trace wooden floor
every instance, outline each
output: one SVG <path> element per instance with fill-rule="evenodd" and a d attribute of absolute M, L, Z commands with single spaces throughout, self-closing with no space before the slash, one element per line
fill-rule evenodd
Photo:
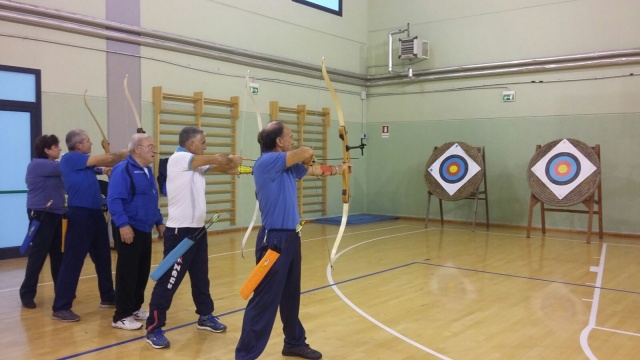
<path fill-rule="evenodd" d="M 640 359 L 640 240 L 607 236 L 603 243 L 585 244 L 584 234 L 550 233 L 543 237 L 536 231 L 529 240 L 524 237 L 524 230 L 499 228 L 471 232 L 469 226 L 447 224 L 426 230 L 420 221 L 400 220 L 348 227 L 333 271 L 328 267 L 329 249 L 338 230 L 337 226 L 308 224 L 303 227 L 303 266 L 301 319 L 307 331 L 308 342 L 329 359 Z M 211 234 L 209 244 L 211 289 L 215 303 L 215 313 L 228 327 L 227 333 L 217 334 L 197 330 L 188 279 L 181 285 L 168 314 L 167 335 L 172 344 L 170 349 L 154 350 L 143 340 L 144 330 L 126 331 L 111 328 L 112 309 L 100 309 L 95 271 L 89 259 L 85 265 L 73 309 L 83 319 L 77 323 L 62 323 L 50 319 L 53 289 L 47 263 L 42 274 L 35 309 L 21 309 L 18 292 L 24 273 L 25 259 L 0 261 L 0 323 L 2 327 L 0 359 L 45 359 L 66 358 L 99 359 L 232 359 L 240 332 L 245 302 L 237 292 L 253 267 L 252 248 L 245 252 L 246 259 L 241 258 L 239 246 L 242 233 Z M 283 359 L 280 353 L 284 341 L 278 318 L 270 341 L 261 359 Z M 154 242 L 153 265 L 161 261 L 161 243 Z M 151 280 L 147 290 L 147 301 L 153 285 Z"/>

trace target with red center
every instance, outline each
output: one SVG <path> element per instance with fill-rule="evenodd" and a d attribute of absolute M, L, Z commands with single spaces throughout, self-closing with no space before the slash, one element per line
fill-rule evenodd
<path fill-rule="evenodd" d="M 574 181 L 580 174 L 581 167 L 580 162 L 576 156 L 567 152 L 561 152 L 554 155 L 548 160 L 545 172 L 549 181 L 557 185 L 566 185 Z"/>
<path fill-rule="evenodd" d="M 462 156 L 458 155 L 450 155 L 442 161 L 439 171 L 441 179 L 449 184 L 453 184 L 458 182 L 465 178 L 468 170 L 468 163 Z"/>
<path fill-rule="evenodd" d="M 465 194 L 455 194 L 477 174 L 482 172 L 480 159 L 477 151 L 467 144 L 449 143 L 445 145 L 451 144 L 450 147 L 442 148 L 443 152 L 436 150 L 428 162 L 426 178 L 428 182 L 431 178 L 435 179 L 439 187 L 443 189 L 448 195 L 442 197 L 448 200 L 457 199 L 457 195 L 466 196 Z M 475 178 L 472 191 L 479 185 L 480 178 Z M 473 153 L 473 158 L 466 152 L 466 148 Z M 434 189 L 432 192 L 437 195 L 441 192 Z M 474 160 L 477 157 L 478 163 Z"/>
<path fill-rule="evenodd" d="M 543 184 L 556 196 L 558 200 L 562 200 L 568 194 L 592 174 L 596 171 L 597 166 L 586 158 L 584 154 L 580 151 L 566 139 L 562 139 L 554 146 L 531 167 L 531 170 L 540 181 Z"/>

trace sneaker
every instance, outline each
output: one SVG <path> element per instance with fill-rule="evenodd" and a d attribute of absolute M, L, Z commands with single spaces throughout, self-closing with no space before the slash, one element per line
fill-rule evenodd
<path fill-rule="evenodd" d="M 100 306 L 100 308 L 115 308 L 115 301 L 111 300 L 113 301 L 101 301 Z"/>
<path fill-rule="evenodd" d="M 76 314 L 71 310 L 61 310 L 59 311 L 54 311 L 52 315 L 52 319 L 57 320 L 64 322 L 75 322 L 80 320 L 80 316 Z"/>
<path fill-rule="evenodd" d="M 125 330 L 137 330 L 142 328 L 143 324 L 137 321 L 132 317 L 134 316 L 129 316 L 131 317 L 124 318 L 116 322 L 112 322 L 112 327 Z"/>
<path fill-rule="evenodd" d="M 211 331 L 216 333 L 223 332 L 227 329 L 227 326 L 219 322 L 217 317 L 210 314 L 206 316 L 200 316 L 198 320 L 197 325 L 198 329 Z"/>
<path fill-rule="evenodd" d="M 149 312 L 148 312 L 140 309 L 134 312 L 133 311 L 132 317 L 136 320 L 145 320 L 148 318 L 149 314 Z"/>
<path fill-rule="evenodd" d="M 311 359 L 316 360 L 322 358 L 322 354 L 320 352 L 313 349 L 308 345 L 305 346 L 289 347 L 285 345 L 282 351 L 282 355 L 287 356 L 295 356 L 300 357 L 306 359 Z"/>
<path fill-rule="evenodd" d="M 166 348 L 170 347 L 170 343 L 168 339 L 164 336 L 164 332 L 160 327 L 152 332 L 148 332 L 146 335 L 146 341 L 154 348 L 159 349 Z"/>
<path fill-rule="evenodd" d="M 22 307 L 28 309 L 32 309 L 36 308 L 36 303 L 32 300 L 24 300 L 26 301 L 22 301 Z"/>

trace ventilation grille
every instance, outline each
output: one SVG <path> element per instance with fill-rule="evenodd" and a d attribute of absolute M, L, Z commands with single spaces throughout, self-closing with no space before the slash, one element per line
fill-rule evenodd
<path fill-rule="evenodd" d="M 399 54 L 398 59 L 406 59 L 429 58 L 429 45 L 428 41 L 420 39 L 416 36 L 411 38 L 399 39 L 400 43 Z"/>

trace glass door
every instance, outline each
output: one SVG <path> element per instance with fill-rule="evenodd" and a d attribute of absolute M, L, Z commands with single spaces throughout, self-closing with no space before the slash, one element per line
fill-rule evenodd
<path fill-rule="evenodd" d="M 33 155 L 33 143 L 36 138 L 41 135 L 41 113 L 40 70 L 0 65 L 0 199 L 0 260 L 19 256 L 19 249 L 28 227 L 28 220 L 26 208 L 26 202 L 27 190 L 25 182 L 26 169 Z"/>

